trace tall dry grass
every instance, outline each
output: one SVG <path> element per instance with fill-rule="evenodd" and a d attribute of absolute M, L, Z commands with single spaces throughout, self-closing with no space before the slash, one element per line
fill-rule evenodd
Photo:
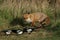
<path fill-rule="evenodd" d="M 0 25 L 3 26 L 1 29 L 6 27 L 5 26 L 8 28 L 9 24 L 13 19 L 17 17 L 20 18 L 22 14 L 23 15 L 25 13 L 31 12 L 29 13 L 36 12 L 43 12 L 47 14 L 50 18 L 52 22 L 52 24 L 56 22 L 54 21 L 55 19 L 55 10 L 57 15 L 56 19 L 56 21 L 58 17 L 58 20 L 60 16 L 58 15 L 60 14 L 59 9 L 60 11 L 59 7 L 60 7 L 59 3 L 60 1 L 58 0 L 59 1 L 56 0 L 56 3 L 54 2 L 55 0 L 51 1 L 53 0 L 0 0 Z M 53 5 L 53 6 L 52 7 L 52 5 Z"/>
<path fill-rule="evenodd" d="M 48 4 L 49 5 L 47 1 L 48 0 L 41 1 L 43 0 L 37 0 L 39 1 L 35 0 L 2 0 L 0 1 L 1 5 L 0 3 L 0 16 L 2 20 L 1 21 L 4 19 L 6 21 L 7 21 L 7 23 L 8 25 L 10 21 L 11 23 L 11 19 L 12 20 L 17 17 L 19 17 L 20 18 L 23 13 L 26 13 L 31 12 L 29 13 L 36 12 L 41 12 L 46 8 L 48 8 Z M 2 23 L 6 23 L 6 22 L 4 22 Z M 3 3 L 1 3 L 1 2 L 2 2 Z"/>
<path fill-rule="evenodd" d="M 51 25 L 47 27 L 48 32 L 50 30 L 51 31 L 52 30 L 53 32 L 52 32 L 53 34 L 52 35 L 51 34 L 47 34 L 47 31 L 45 31 L 44 29 L 40 30 L 40 32 L 37 33 L 33 33 L 31 35 L 28 35 L 28 34 L 25 35 L 25 34 L 24 35 L 20 35 L 20 36 L 13 36 L 13 35 L 9 35 L 9 36 L 0 36 L 0 38 L 1 40 L 59 40 L 60 38 L 55 36 L 60 36 L 60 31 L 59 30 L 60 30 L 60 0 L 56 0 L 56 3 L 54 2 L 55 0 L 0 0 L 0 30 L 3 30 L 3 29 L 9 29 L 12 28 L 13 29 L 13 28 L 17 28 L 18 27 L 19 29 L 20 25 L 15 26 L 14 27 L 10 25 L 10 22 L 14 19 L 15 19 L 16 17 L 19 18 L 22 17 L 22 16 L 24 13 L 27 13 L 30 12 L 30 13 L 33 13 L 33 12 L 43 12 L 46 13 L 50 17 L 51 20 L 51 23 L 52 25 Z M 55 22 L 55 14 L 56 14 L 56 22 Z M 41 37 L 45 37 L 46 36 L 46 38 L 41 38 Z M 50 36 L 50 37 L 47 37 L 47 36 Z M 51 27 L 53 27 L 52 29 Z M 43 34 L 42 36 L 41 34 Z M 9 28 L 9 27 L 11 27 Z M 32 36 L 34 36 L 32 37 Z M 54 26 L 55 25 L 55 26 Z M 43 30 L 43 31 L 42 31 Z M 42 33 L 41 32 L 42 32 Z"/>

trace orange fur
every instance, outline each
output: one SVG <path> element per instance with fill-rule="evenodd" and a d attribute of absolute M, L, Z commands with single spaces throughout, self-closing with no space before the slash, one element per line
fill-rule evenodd
<path fill-rule="evenodd" d="M 33 13 L 29 14 L 24 14 L 23 16 L 26 22 L 26 19 L 30 18 L 32 21 L 32 25 L 33 27 L 36 21 L 41 22 L 44 20 L 46 21 L 42 22 L 46 24 L 46 25 L 50 24 L 50 19 L 46 14 L 42 13 Z"/>

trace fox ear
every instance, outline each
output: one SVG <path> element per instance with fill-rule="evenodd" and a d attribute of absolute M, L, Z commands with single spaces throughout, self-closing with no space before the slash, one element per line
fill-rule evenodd
<path fill-rule="evenodd" d="M 27 13 L 30 14 L 30 12 Z"/>

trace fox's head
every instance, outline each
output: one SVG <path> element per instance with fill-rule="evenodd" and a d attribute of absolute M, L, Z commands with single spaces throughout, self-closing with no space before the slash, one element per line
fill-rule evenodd
<path fill-rule="evenodd" d="M 25 21 L 29 23 L 33 21 L 32 19 L 32 15 L 30 14 L 24 14 L 23 16 Z"/>

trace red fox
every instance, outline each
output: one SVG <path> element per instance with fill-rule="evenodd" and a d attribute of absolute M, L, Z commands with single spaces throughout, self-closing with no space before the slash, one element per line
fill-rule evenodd
<path fill-rule="evenodd" d="M 33 13 L 29 14 L 24 14 L 23 16 L 25 21 L 29 23 L 31 22 L 33 27 L 36 21 L 40 23 L 41 24 L 49 25 L 50 24 L 50 20 L 49 16 L 45 15 L 47 14 L 41 13 Z"/>

